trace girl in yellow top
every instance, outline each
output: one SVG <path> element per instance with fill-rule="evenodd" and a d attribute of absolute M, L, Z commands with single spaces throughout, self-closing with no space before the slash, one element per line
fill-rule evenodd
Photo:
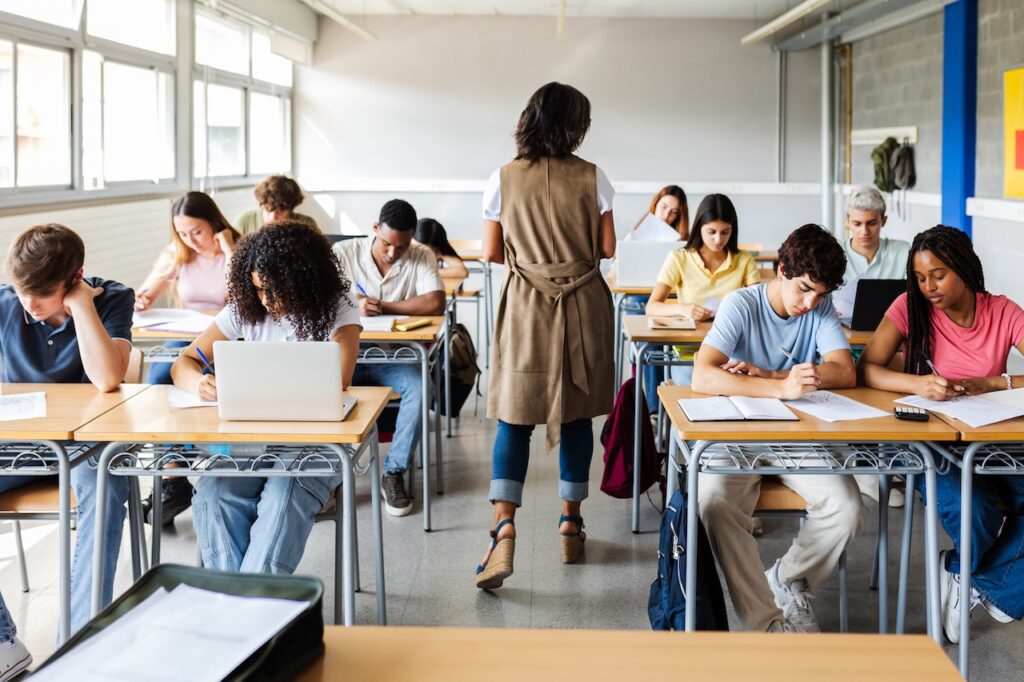
<path fill-rule="evenodd" d="M 762 277 L 751 254 L 738 250 L 738 220 L 734 206 L 726 195 L 712 194 L 705 197 L 698 207 L 687 246 L 670 253 L 662 267 L 646 309 L 646 315 L 682 315 L 698 321 L 710 320 L 723 298 L 734 290 L 759 283 Z M 688 384 L 691 367 L 672 367 L 672 380 L 678 384 Z M 692 353 L 696 348 L 677 347 L 677 354 Z M 672 291 L 676 294 L 677 302 L 665 301 Z"/>

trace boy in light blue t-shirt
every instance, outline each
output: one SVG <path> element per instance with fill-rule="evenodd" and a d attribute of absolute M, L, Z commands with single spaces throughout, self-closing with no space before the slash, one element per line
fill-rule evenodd
<path fill-rule="evenodd" d="M 713 326 L 695 358 L 692 386 L 695 392 L 717 395 L 794 399 L 816 389 L 854 387 L 857 377 L 849 346 L 828 295 L 842 283 L 846 260 L 841 246 L 830 233 L 816 225 L 804 225 L 793 232 L 780 247 L 778 278 L 767 283 L 733 292 L 722 301 Z M 859 530 L 862 505 L 855 483 L 847 476 L 807 475 L 779 476 L 783 483 L 801 495 L 807 503 L 806 521 L 787 553 L 763 573 L 756 543 L 750 532 L 750 518 L 759 497 L 761 476 L 701 474 L 699 482 L 699 511 L 724 574 L 736 611 L 751 631 L 819 631 L 807 595 L 835 568 L 839 558 Z"/>

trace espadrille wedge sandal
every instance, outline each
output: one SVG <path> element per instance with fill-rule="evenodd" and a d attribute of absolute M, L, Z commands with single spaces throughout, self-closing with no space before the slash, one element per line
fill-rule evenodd
<path fill-rule="evenodd" d="M 490 533 L 492 539 L 490 552 L 485 563 L 478 565 L 476 569 L 476 587 L 483 589 L 494 589 L 502 586 L 504 580 L 513 573 L 513 564 L 515 544 L 515 538 L 506 538 L 499 541 L 497 537 L 504 525 L 514 525 L 513 519 L 503 519 Z"/>
<path fill-rule="evenodd" d="M 561 515 L 559 521 L 559 527 L 563 523 L 568 522 L 577 524 L 578 529 L 574 532 L 561 532 L 561 550 L 562 562 L 566 564 L 571 564 L 576 562 L 582 554 L 584 549 L 585 536 L 583 532 L 584 525 L 582 516 Z"/>

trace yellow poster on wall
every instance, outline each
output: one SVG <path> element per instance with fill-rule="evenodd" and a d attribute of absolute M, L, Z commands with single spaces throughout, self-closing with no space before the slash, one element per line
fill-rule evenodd
<path fill-rule="evenodd" d="M 1005 136 L 1004 169 L 1004 193 L 1007 198 L 1024 198 L 1024 66 L 1005 71 L 1004 77 L 1004 114 Z"/>

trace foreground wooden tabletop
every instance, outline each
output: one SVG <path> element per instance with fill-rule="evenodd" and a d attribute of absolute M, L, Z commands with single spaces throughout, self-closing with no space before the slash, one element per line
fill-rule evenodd
<path fill-rule="evenodd" d="M 77 429 L 116 407 L 130 398 L 147 390 L 150 386 L 122 384 L 116 390 L 106 393 L 99 392 L 92 384 L 23 384 L 7 383 L 2 386 L 3 395 L 8 396 L 24 393 L 45 392 L 47 413 L 45 417 L 0 422 L 0 440 L 71 440 Z"/>
<path fill-rule="evenodd" d="M 75 432 L 78 440 L 103 441 L 191 443 L 200 442 L 310 443 L 358 443 L 365 440 L 388 400 L 390 389 L 386 387 L 352 387 L 346 392 L 359 398 L 356 405 L 344 421 L 289 422 L 261 421 L 221 421 L 216 407 L 203 407 L 176 409 L 168 405 L 164 386 L 153 386 L 147 391 L 115 408 Z"/>
<path fill-rule="evenodd" d="M 325 630 L 326 655 L 295 679 L 301 682 L 322 682 L 345 679 L 366 682 L 536 682 L 549 681 L 621 682 L 633 680 L 692 680 L 760 682 L 879 682 L 884 680 L 948 682 L 961 679 L 951 661 L 933 641 L 922 635 L 695 633 L 588 630 L 526 630 L 491 628 L 360 627 L 348 628 L 328 626 Z"/>

